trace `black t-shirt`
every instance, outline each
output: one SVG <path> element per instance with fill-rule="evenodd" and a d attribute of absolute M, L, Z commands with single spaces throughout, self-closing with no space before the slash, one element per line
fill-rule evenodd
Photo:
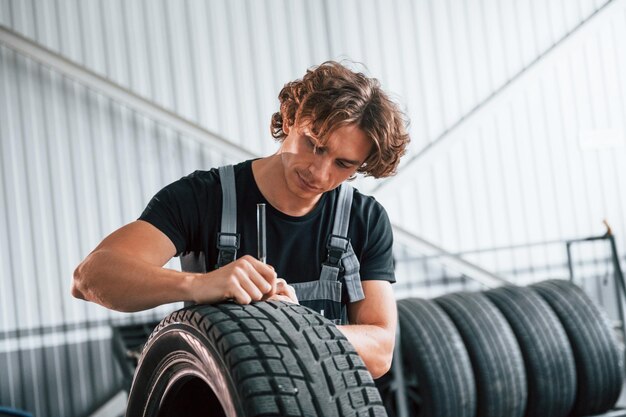
<path fill-rule="evenodd" d="M 252 174 L 250 159 L 234 166 L 237 198 L 237 230 L 240 235 L 240 248 L 236 257 L 246 255 L 257 256 L 256 203 L 266 203 L 267 263 L 273 266 L 279 276 L 291 283 L 319 280 L 321 265 L 327 258 L 326 244 L 332 229 L 339 189 L 324 193 L 313 210 L 304 216 L 298 217 L 289 216 L 272 207 L 260 192 Z M 169 237 L 176 247 L 177 256 L 191 252 L 203 252 L 206 256 L 205 263 L 210 270 L 217 264 L 217 234 L 221 225 L 222 195 L 219 174 L 216 168 L 209 171 L 197 171 L 167 186 L 157 193 L 149 203 L 139 219 L 151 223 Z M 384 208 L 372 197 L 364 195 L 355 190 L 352 205 L 348 235 L 359 262 L 361 280 L 384 280 L 395 282 L 392 253 L 392 233 L 391 226 Z"/>

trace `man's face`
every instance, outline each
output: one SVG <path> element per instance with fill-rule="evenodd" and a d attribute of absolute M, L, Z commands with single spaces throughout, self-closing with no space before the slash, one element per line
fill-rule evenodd
<path fill-rule="evenodd" d="M 335 188 L 355 173 L 370 153 L 373 145 L 371 141 L 360 128 L 355 125 L 346 125 L 335 130 L 328 138 L 324 146 L 319 146 L 317 138 L 313 137 L 307 127 L 300 128 L 295 125 L 286 130 L 287 135 L 281 147 L 281 154 L 286 182 L 290 193 L 301 199 L 316 200 L 323 193 Z"/>

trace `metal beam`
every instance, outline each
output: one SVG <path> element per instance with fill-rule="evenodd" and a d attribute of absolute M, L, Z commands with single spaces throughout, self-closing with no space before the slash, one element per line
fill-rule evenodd
<path fill-rule="evenodd" d="M 36 61 L 91 89 L 98 91 L 111 99 L 128 107 L 140 114 L 170 127 L 183 135 L 194 139 L 204 145 L 208 145 L 221 150 L 237 159 L 248 159 L 258 156 L 249 150 L 231 142 L 225 138 L 200 126 L 114 82 L 110 79 L 102 76 L 85 67 L 66 58 L 61 55 L 42 46 L 4 26 L 0 24 L 0 42 L 11 49 Z"/>
<path fill-rule="evenodd" d="M 459 257 L 434 244 L 423 239 L 397 225 L 392 225 L 394 234 L 394 240 L 420 252 L 425 255 L 435 255 L 439 257 L 439 261 L 445 266 L 450 269 L 469 278 L 479 282 L 489 288 L 493 288 L 505 285 L 511 285 L 514 283 L 490 272 Z"/>

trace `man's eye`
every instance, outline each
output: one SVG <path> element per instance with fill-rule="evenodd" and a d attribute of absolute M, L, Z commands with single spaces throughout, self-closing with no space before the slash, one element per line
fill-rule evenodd
<path fill-rule="evenodd" d="M 348 164 L 342 161 L 337 161 L 336 164 L 341 168 L 346 169 L 351 168 L 351 165 Z"/>

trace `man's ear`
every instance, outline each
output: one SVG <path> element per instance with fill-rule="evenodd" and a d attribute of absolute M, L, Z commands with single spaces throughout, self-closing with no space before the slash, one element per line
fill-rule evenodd
<path fill-rule="evenodd" d="M 285 119 L 283 117 L 283 122 L 282 129 L 285 135 L 288 135 L 290 130 L 290 127 Z"/>

